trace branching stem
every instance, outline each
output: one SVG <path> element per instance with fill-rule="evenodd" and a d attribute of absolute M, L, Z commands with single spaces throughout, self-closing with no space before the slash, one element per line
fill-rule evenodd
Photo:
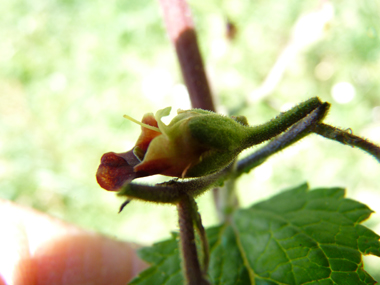
<path fill-rule="evenodd" d="M 263 163 L 268 158 L 272 155 L 278 152 L 296 142 L 312 132 L 314 125 L 324 118 L 328 110 L 327 106 L 323 104 L 317 108 L 304 118 L 295 124 L 286 132 L 270 141 L 270 142 L 260 149 L 253 153 L 247 157 L 238 161 L 236 167 L 236 171 L 234 177 L 236 178 L 242 174 L 247 172 Z"/>
<path fill-rule="evenodd" d="M 177 205 L 178 215 L 179 215 L 180 237 L 180 245 L 182 256 L 183 256 L 182 261 L 184 264 L 183 268 L 184 272 L 184 276 L 186 280 L 186 284 L 193 285 L 205 285 L 210 283 L 204 278 L 200 265 L 198 258 L 195 240 L 194 229 L 193 224 L 194 210 L 195 212 L 194 205 L 195 203 L 194 198 L 186 195 L 183 199 L 181 199 Z"/>
<path fill-rule="evenodd" d="M 215 109 L 209 85 L 198 45 L 190 10 L 185 0 L 160 0 L 168 33 L 171 40 L 176 50 L 182 73 L 184 79 L 188 90 L 191 102 L 193 108 L 200 108 L 206 110 L 215 111 Z M 193 216 L 187 214 L 188 207 L 192 207 L 187 199 L 182 199 L 177 205 L 179 215 L 180 237 L 183 257 L 185 276 L 189 284 L 207 284 L 200 272 L 199 262 L 195 246 L 193 223 L 194 222 L 200 236 L 204 255 L 203 273 L 206 273 L 208 265 L 208 244 L 200 216 L 197 210 L 193 209 L 197 215 Z M 193 197 L 190 197 L 193 201 L 193 207 L 195 202 Z"/>
<path fill-rule="evenodd" d="M 326 113 L 330 105 L 327 103 L 322 103 L 318 97 L 313 97 L 308 100 L 297 105 L 291 109 L 287 111 L 282 113 L 273 119 L 266 123 L 261 125 L 250 127 L 250 135 L 247 141 L 247 146 L 243 146 L 244 149 L 253 145 L 261 143 L 274 137 L 284 132 L 289 128 L 307 116 L 316 109 L 323 106 L 324 111 L 323 114 Z"/>

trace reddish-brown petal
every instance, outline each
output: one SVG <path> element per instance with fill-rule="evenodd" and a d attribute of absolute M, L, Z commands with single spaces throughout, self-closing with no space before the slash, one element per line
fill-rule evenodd
<path fill-rule="evenodd" d="M 146 152 L 151 141 L 156 137 L 160 135 L 161 135 L 161 133 L 144 127 L 141 127 L 142 131 L 136 143 L 136 147 L 137 145 L 144 153 Z M 158 125 L 156 120 L 152 113 L 150 113 L 143 116 L 142 123 L 158 128 Z"/>
<path fill-rule="evenodd" d="M 137 173 L 142 172 L 148 173 L 148 175 L 153 175 L 160 174 L 164 175 L 177 177 L 181 177 L 181 167 L 176 166 L 175 168 L 175 172 L 167 174 L 166 173 L 167 169 L 173 168 L 172 161 L 168 158 L 161 158 L 160 159 L 150 160 L 148 161 L 144 161 L 135 167 L 134 169 Z"/>
<path fill-rule="evenodd" d="M 105 189 L 111 191 L 117 191 L 122 187 L 124 183 L 132 181 L 134 178 L 144 176 L 144 175 L 134 172 L 134 166 L 140 162 L 133 153 L 133 149 L 125 153 L 116 153 L 112 152 L 106 153 L 102 156 L 100 165 L 97 171 L 96 176 L 97 181 L 100 186 Z"/>

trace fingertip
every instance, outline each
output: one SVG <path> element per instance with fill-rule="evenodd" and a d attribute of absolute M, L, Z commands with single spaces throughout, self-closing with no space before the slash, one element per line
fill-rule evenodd
<path fill-rule="evenodd" d="M 66 237 L 59 240 L 55 240 L 39 249 L 36 250 L 34 258 L 36 263 L 37 273 L 36 278 L 43 284 L 125 284 L 134 277 L 141 268 L 143 264 L 139 259 L 130 244 L 120 242 L 96 235 L 77 235 L 79 236 Z"/>
<path fill-rule="evenodd" d="M 0 236 L 0 285 L 11 284 L 22 285 L 67 284 L 71 285 L 94 284 L 125 284 L 147 266 L 138 257 L 135 251 L 136 247 L 129 243 L 114 240 L 98 234 L 84 230 L 30 209 L 24 208 L 7 201 L 0 200 L 0 228 L 2 232 Z"/>

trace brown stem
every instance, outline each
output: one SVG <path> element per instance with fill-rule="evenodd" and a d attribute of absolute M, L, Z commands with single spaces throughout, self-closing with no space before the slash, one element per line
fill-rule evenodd
<path fill-rule="evenodd" d="M 191 102 L 193 108 L 199 108 L 216 112 L 199 48 L 190 10 L 185 0 L 160 0 L 168 34 L 175 48 L 180 65 L 183 77 L 188 90 Z M 204 250 L 207 256 L 204 256 L 204 272 L 208 263 L 208 246 L 203 227 L 200 218 L 193 216 L 194 210 L 189 199 L 194 199 L 186 195 L 177 205 L 179 217 L 180 235 L 181 248 L 183 257 L 185 276 L 187 280 L 188 284 L 209 284 L 203 277 L 198 258 L 195 242 L 193 223 L 194 221 L 201 236 Z"/>
<path fill-rule="evenodd" d="M 207 78 L 199 48 L 195 31 L 191 16 L 191 12 L 185 0 L 159 0 L 163 10 L 167 29 L 170 38 L 176 50 L 180 65 L 183 77 L 187 86 L 193 108 L 199 108 L 212 111 L 215 111 L 210 89 Z"/>
<path fill-rule="evenodd" d="M 326 138 L 340 142 L 340 143 L 349 145 L 353 147 L 357 147 L 370 154 L 376 159 L 380 162 L 380 147 L 374 144 L 363 138 L 357 136 L 353 134 L 351 130 L 342 130 L 338 128 L 328 125 L 321 123 L 317 124 L 313 130 L 316 133 Z"/>
<path fill-rule="evenodd" d="M 209 85 L 201 56 L 193 23 L 190 9 L 185 0 L 160 0 L 160 3 L 163 10 L 168 34 L 176 50 L 177 56 L 179 60 L 182 73 L 184 79 L 188 90 L 191 102 L 193 108 L 199 108 L 216 112 Z M 213 191 L 214 200 L 216 207 L 220 204 L 218 192 L 221 190 L 216 187 Z M 220 213 L 220 208 L 216 210 Z"/>
<path fill-rule="evenodd" d="M 180 245 L 182 256 L 183 256 L 182 261 L 184 264 L 183 268 L 184 270 L 184 276 L 186 280 L 186 284 L 193 285 L 205 284 L 209 284 L 203 277 L 203 276 L 199 261 L 196 247 L 194 231 L 193 222 L 193 216 L 192 197 L 185 195 L 184 198 L 179 201 L 177 205 L 177 208 L 179 216 L 180 238 Z"/>

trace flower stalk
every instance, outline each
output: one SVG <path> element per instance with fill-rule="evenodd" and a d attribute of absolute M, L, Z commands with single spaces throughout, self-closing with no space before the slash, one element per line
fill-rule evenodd
<path fill-rule="evenodd" d="M 244 173 L 248 173 L 252 169 L 260 165 L 265 162 L 267 158 L 293 144 L 312 132 L 314 131 L 315 125 L 322 120 L 326 115 L 328 111 L 329 107 L 329 103 L 323 103 L 322 105 L 312 111 L 311 113 L 295 124 L 285 133 L 273 139 L 266 145 L 245 158 L 242 159 L 237 162 L 235 170 L 233 176 L 235 179 L 239 176 Z"/>
<path fill-rule="evenodd" d="M 210 283 L 206 280 L 205 275 L 205 268 L 201 271 L 201 266 L 198 257 L 195 240 L 194 229 L 194 216 L 197 211 L 194 207 L 195 203 L 194 198 L 186 196 L 181 199 L 177 205 L 178 214 L 179 216 L 180 238 L 180 246 L 182 257 L 184 275 L 186 284 L 193 285 L 209 285 Z"/>
<path fill-rule="evenodd" d="M 195 31 L 190 9 L 185 0 L 159 0 L 162 8 L 168 34 L 175 48 L 184 80 L 186 84 L 191 102 L 193 108 L 200 108 L 206 110 L 215 111 L 215 107 L 213 101 L 202 58 L 200 52 Z"/>
<path fill-rule="evenodd" d="M 371 155 L 380 163 L 380 147 L 376 145 L 364 138 L 352 134 L 352 131 L 344 130 L 322 123 L 320 123 L 314 126 L 313 131 L 317 134 L 329 139 L 334 140 L 346 145 L 359 148 Z"/>

